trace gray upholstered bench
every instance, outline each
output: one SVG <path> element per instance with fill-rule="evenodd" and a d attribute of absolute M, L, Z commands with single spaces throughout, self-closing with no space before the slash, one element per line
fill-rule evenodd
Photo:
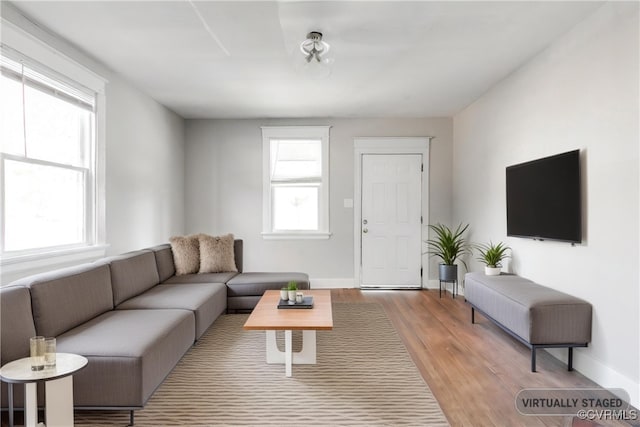
<path fill-rule="evenodd" d="M 568 348 L 568 370 L 572 370 L 573 347 L 586 347 L 591 340 L 592 306 L 588 302 L 553 289 L 539 285 L 527 279 L 514 275 L 503 274 L 499 276 L 490 276 L 475 271 L 465 275 L 465 299 L 471 306 L 471 322 L 475 323 L 475 309 L 508 333 L 531 349 L 531 371 L 536 372 L 536 348 Z"/>

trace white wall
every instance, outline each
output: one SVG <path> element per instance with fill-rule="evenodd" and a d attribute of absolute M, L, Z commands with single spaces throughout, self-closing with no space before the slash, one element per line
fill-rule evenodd
<path fill-rule="evenodd" d="M 574 362 L 577 369 L 603 386 L 624 388 L 631 394 L 634 405 L 639 406 L 640 323 L 639 316 L 639 157 L 639 36 L 638 3 L 612 3 L 606 5 L 473 104 L 454 117 L 454 187 L 453 213 L 454 219 L 471 223 L 473 241 L 504 240 L 514 251 L 510 267 L 515 273 L 589 301 L 594 307 L 592 342 L 588 349 L 576 349 Z M 566 243 L 546 242 L 506 237 L 505 166 L 567 151 L 582 149 L 584 208 L 584 239 L 582 244 L 574 247 Z M 552 353 L 564 359 L 566 351 Z M 479 270 L 480 266 L 475 262 L 471 270 Z"/>
<path fill-rule="evenodd" d="M 354 199 L 353 138 L 365 136 L 434 136 L 430 153 L 430 221 L 449 222 L 451 215 L 452 120 L 448 118 L 429 119 L 417 118 L 413 119 L 322 119 L 302 120 L 298 119 L 230 120 L 187 120 L 186 126 L 186 229 L 188 233 L 202 232 L 215 234 L 231 232 L 244 240 L 244 260 L 246 269 L 254 271 L 277 271 L 290 270 L 307 272 L 313 280 L 325 279 L 324 283 L 339 286 L 353 286 L 353 208 L 344 208 L 344 199 Z M 260 125 L 330 125 L 330 225 L 332 236 L 327 240 L 263 240 L 261 236 L 262 216 L 262 141 Z"/>
<path fill-rule="evenodd" d="M 106 185 L 106 234 L 110 255 L 167 242 L 170 236 L 182 234 L 184 229 L 184 120 L 180 117 L 111 73 L 106 92 L 107 102 Z"/>

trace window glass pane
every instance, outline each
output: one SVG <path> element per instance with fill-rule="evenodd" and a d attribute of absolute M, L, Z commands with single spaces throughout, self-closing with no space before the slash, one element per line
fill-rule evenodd
<path fill-rule="evenodd" d="M 6 153 L 18 155 L 24 155 L 24 142 L 23 125 L 22 102 L 22 85 L 16 81 L 1 74 L 0 79 L 0 150 Z"/>
<path fill-rule="evenodd" d="M 92 113 L 86 110 L 33 88 L 26 86 L 25 91 L 26 123 L 27 131 L 27 157 L 82 167 L 87 166 L 86 161 L 88 157 L 87 149 L 90 137 Z"/>
<path fill-rule="evenodd" d="M 322 159 L 321 140 L 271 140 L 271 176 L 272 180 L 304 179 L 305 178 L 320 178 L 322 171 Z"/>
<path fill-rule="evenodd" d="M 273 198 L 273 226 L 274 230 L 318 230 L 319 218 L 318 220 L 319 186 L 274 186 L 272 190 Z"/>
<path fill-rule="evenodd" d="M 84 175 L 82 171 L 10 160 L 5 160 L 4 165 L 5 195 L 4 213 L 5 217 L 5 251 L 11 251 L 80 243 L 84 241 L 85 206 Z"/>

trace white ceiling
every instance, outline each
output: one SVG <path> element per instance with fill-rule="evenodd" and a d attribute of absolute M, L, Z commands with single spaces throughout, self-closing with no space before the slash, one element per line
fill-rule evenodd
<path fill-rule="evenodd" d="M 179 1 L 15 1 L 14 5 L 26 15 L 74 44 L 125 77 L 136 86 L 185 118 L 350 117 L 450 117 L 468 105 L 603 4 L 591 1 L 499 1 L 495 2 L 421 1 L 276 1 Z M 329 56 L 334 60 L 331 74 L 323 79 L 314 78 L 301 65 L 305 62 L 298 46 L 310 30 L 320 30 L 331 47 Z"/>

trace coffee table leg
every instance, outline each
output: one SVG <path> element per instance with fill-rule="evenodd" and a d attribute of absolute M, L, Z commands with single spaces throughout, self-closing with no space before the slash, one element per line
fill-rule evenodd
<path fill-rule="evenodd" d="M 24 415 L 25 427 L 35 427 L 38 423 L 37 398 L 37 383 L 33 382 L 34 383 L 25 383 L 25 411 Z"/>
<path fill-rule="evenodd" d="M 74 425 L 73 402 L 73 386 L 72 375 L 52 381 L 45 382 L 46 402 L 45 407 L 46 427 L 66 427 Z"/>
<path fill-rule="evenodd" d="M 285 371 L 286 377 L 292 377 L 292 363 L 293 359 L 292 348 L 292 330 L 286 330 L 285 333 Z"/>
<path fill-rule="evenodd" d="M 293 354 L 293 363 L 298 364 L 316 364 L 316 330 L 302 330 L 302 348 L 300 352 Z"/>
<path fill-rule="evenodd" d="M 276 330 L 266 330 L 266 360 L 268 364 L 284 363 L 283 362 L 282 352 L 278 350 L 276 339 Z"/>
<path fill-rule="evenodd" d="M 316 364 L 316 351 L 317 347 L 316 340 L 316 330 L 302 330 L 302 348 L 300 352 L 293 352 L 292 347 L 292 331 L 285 331 L 285 351 L 283 352 L 278 349 L 276 339 L 276 330 L 266 330 L 266 361 L 270 364 L 285 364 L 287 376 L 291 376 L 291 364 Z"/>

